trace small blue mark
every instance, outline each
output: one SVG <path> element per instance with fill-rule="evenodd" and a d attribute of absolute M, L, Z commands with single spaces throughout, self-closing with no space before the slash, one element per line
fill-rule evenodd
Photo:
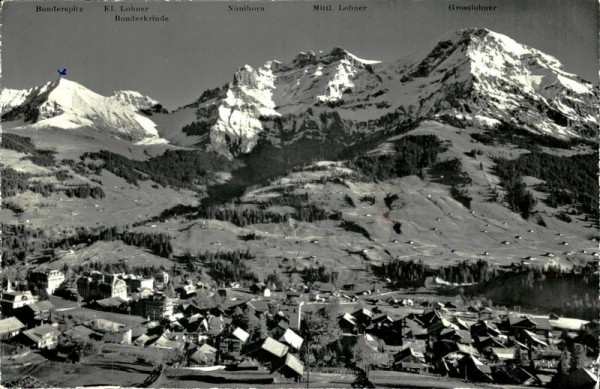
<path fill-rule="evenodd" d="M 68 69 L 64 68 L 61 70 L 57 70 L 57 71 L 59 74 L 59 76 L 66 76 L 67 72 L 67 70 Z"/>

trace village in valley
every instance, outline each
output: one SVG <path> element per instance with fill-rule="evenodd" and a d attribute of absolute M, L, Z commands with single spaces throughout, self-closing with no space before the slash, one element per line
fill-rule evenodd
<path fill-rule="evenodd" d="M 506 0 L 491 19 L 472 20 L 472 15 L 493 15 L 475 7 L 416 1 L 317 5 L 295 0 L 231 6 L 208 1 L 153 2 L 137 9 L 87 1 L 70 17 L 68 7 L 50 6 L 40 15 L 27 0 L 2 3 L 2 50 L 0 103 L 0 388 L 102 387 L 193 388 L 501 388 L 597 389 L 600 381 L 600 311 L 599 124 L 600 90 L 597 80 L 597 38 L 584 29 L 598 25 L 599 2 L 540 0 L 525 11 L 517 0 Z M 50 45 L 41 37 L 60 37 L 60 44 Z M 153 29 L 137 23 L 152 18 Z"/>
<path fill-rule="evenodd" d="M 0 302 L 3 317 L 0 323 L 3 387 L 37 387 L 60 386 L 62 375 L 73 373 L 71 386 L 190 387 L 217 386 L 324 387 L 374 386 L 381 387 L 452 387 L 458 385 L 476 385 L 486 387 L 501 385 L 567 388 L 592 388 L 597 384 L 598 320 L 586 321 L 554 315 L 528 314 L 493 305 L 491 301 L 469 300 L 460 295 L 438 295 L 424 287 L 391 291 L 384 283 L 373 285 L 356 283 L 337 286 L 330 282 L 301 283 L 281 290 L 273 283 L 258 282 L 243 286 L 235 282 L 223 287 L 202 283 L 177 267 L 145 275 L 92 271 L 81 274 L 58 270 L 32 271 L 25 282 L 5 281 Z"/>

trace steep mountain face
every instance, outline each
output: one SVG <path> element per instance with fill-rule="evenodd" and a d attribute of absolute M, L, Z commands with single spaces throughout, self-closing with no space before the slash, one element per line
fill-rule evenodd
<path fill-rule="evenodd" d="M 407 57 L 393 63 L 363 60 L 337 47 L 328 53 L 301 53 L 290 62 L 269 61 L 257 69 L 246 65 L 235 73 L 232 81 L 221 88 L 205 92 L 199 100 L 187 106 L 197 108 L 196 135 L 202 135 L 207 146 L 233 156 L 251 151 L 261 138 L 281 147 L 302 139 L 329 139 L 332 131 L 336 131 L 336 139 L 344 144 L 356 141 L 356 133 L 369 134 L 382 130 L 382 122 L 389 126 L 407 119 L 427 119 L 450 116 L 466 125 L 488 128 L 506 122 L 535 133 L 561 138 L 594 136 L 598 125 L 598 94 L 590 83 L 573 74 L 565 72 L 558 60 L 535 49 L 522 45 L 507 37 L 484 29 L 466 29 L 449 34 L 430 51 L 420 56 Z M 338 121 L 332 129 L 321 117 L 335 109 Z"/>
<path fill-rule="evenodd" d="M 445 113 L 468 119 L 472 123 L 493 123 L 497 121 L 509 122 L 530 131 L 562 138 L 593 135 L 598 125 L 598 95 L 594 91 L 593 86 L 576 75 L 565 72 L 558 60 L 535 49 L 522 45 L 503 35 L 480 29 L 468 29 L 453 33 L 438 43 L 428 55 L 410 66 L 402 68 L 397 72 L 409 82 L 418 82 L 424 79 L 428 83 L 419 94 L 419 115 L 426 116 Z"/>
<path fill-rule="evenodd" d="M 61 79 L 31 90 L 2 90 L 2 121 L 22 120 L 29 128 L 92 129 L 136 143 L 148 144 L 165 143 L 186 147 L 201 147 L 219 152 L 231 158 L 250 153 L 261 143 L 283 150 L 315 146 L 335 150 L 344 148 L 409 121 L 441 120 L 465 127 L 470 126 L 483 130 L 507 123 L 524 130 L 563 139 L 596 136 L 600 114 L 598 89 L 576 75 L 565 72 L 558 60 L 535 49 L 522 45 L 507 37 L 484 29 L 466 29 L 448 34 L 430 50 L 389 63 L 362 59 L 338 47 L 328 52 L 306 52 L 287 62 L 269 61 L 257 68 L 246 65 L 235 72 L 233 79 L 222 87 L 205 91 L 199 99 L 172 113 L 168 113 L 153 99 L 134 91 L 119 91 L 109 98 L 99 95 L 72 81 Z"/>
<path fill-rule="evenodd" d="M 7 112 L 25 103 L 32 94 L 34 93 L 35 89 L 14 89 L 4 88 L 0 90 L 0 97 L 1 111 L 2 115 Z"/>
<path fill-rule="evenodd" d="M 136 91 L 116 91 L 111 97 L 116 100 L 124 104 L 128 104 L 132 106 L 137 110 L 148 109 L 153 107 L 159 104 L 158 101 L 148 96 L 145 96 L 140 93 Z"/>
<path fill-rule="evenodd" d="M 137 94 L 123 92 L 111 97 L 102 96 L 90 90 L 75 82 L 62 78 L 33 90 L 24 98 L 25 93 L 20 94 L 3 91 L 3 95 L 16 96 L 6 105 L 11 108 L 1 116 L 3 121 L 23 120 L 25 126 L 31 129 L 55 128 L 69 130 L 85 130 L 89 129 L 116 136 L 122 139 L 138 143 L 165 143 L 158 135 L 155 124 L 148 118 L 137 112 L 139 108 L 155 101 Z M 23 101 L 16 105 L 16 101 Z"/>
<path fill-rule="evenodd" d="M 345 97 L 350 97 L 354 101 L 360 101 L 369 96 L 368 92 L 377 88 L 381 81 L 370 66 L 377 61 L 364 61 L 339 48 L 335 48 L 329 53 L 302 53 L 289 63 L 282 63 L 278 61 L 269 61 L 257 69 L 246 65 L 235 73 L 232 81 L 221 88 L 205 92 L 198 101 L 189 106 L 197 107 L 197 125 L 199 132 L 193 135 L 201 135 L 202 131 L 209 135 L 207 141 L 209 147 L 233 155 L 250 152 L 254 148 L 261 137 L 268 139 L 272 144 L 283 145 L 303 137 L 313 138 L 323 137 L 330 130 L 320 118 L 321 114 L 335 106 L 345 110 L 353 103 Z M 355 127 L 356 123 L 347 123 L 351 127 Z"/>

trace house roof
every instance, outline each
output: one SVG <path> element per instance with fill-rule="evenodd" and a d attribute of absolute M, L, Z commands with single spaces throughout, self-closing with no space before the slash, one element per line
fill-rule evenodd
<path fill-rule="evenodd" d="M 50 310 L 55 308 L 53 304 L 49 301 L 48 300 L 44 300 L 28 305 L 24 307 L 33 311 L 37 311 Z"/>
<path fill-rule="evenodd" d="M 532 318 L 528 316 L 517 316 L 512 314 L 508 316 L 508 323 L 510 326 L 523 327 L 534 327 L 539 330 L 552 330 L 552 326 L 548 318 Z"/>
<path fill-rule="evenodd" d="M 158 336 L 150 336 L 146 334 L 143 334 L 137 338 L 133 341 L 134 344 L 140 346 L 144 346 L 151 341 L 158 338 Z"/>
<path fill-rule="evenodd" d="M 497 348 L 506 348 L 506 347 L 498 337 L 490 336 L 477 336 L 476 338 L 478 343 L 478 347 L 483 347 L 494 346 Z"/>
<path fill-rule="evenodd" d="M 32 301 L 35 299 L 30 291 L 26 291 L 22 292 L 14 291 L 16 292 L 3 292 L 1 296 L 1 299 L 7 301 L 33 300 Z"/>
<path fill-rule="evenodd" d="M 469 330 L 470 326 L 463 320 L 462 319 L 455 316 L 453 318 L 452 316 L 451 322 L 459 327 L 464 330 Z"/>
<path fill-rule="evenodd" d="M 45 338 L 50 337 L 56 337 L 61 334 L 58 330 L 49 324 L 45 324 L 25 331 L 22 333 L 37 344 L 39 342 Z"/>
<path fill-rule="evenodd" d="M 353 316 L 357 316 L 355 315 L 360 314 L 367 316 L 371 318 L 373 317 L 373 313 L 371 310 L 364 308 L 361 309 L 353 313 Z"/>
<path fill-rule="evenodd" d="M 489 331 L 496 333 L 499 333 L 497 326 L 493 323 L 486 320 L 480 320 L 477 322 L 472 326 L 471 325 L 471 330 L 480 331 L 482 330 Z"/>
<path fill-rule="evenodd" d="M 72 338 L 87 338 L 91 336 L 92 335 L 97 334 L 96 332 L 82 325 L 78 325 L 68 330 L 63 333 L 63 334 Z"/>
<path fill-rule="evenodd" d="M 289 353 L 288 353 L 285 358 L 283 366 L 286 366 L 291 369 L 299 375 L 303 375 L 303 363 L 295 356 Z"/>
<path fill-rule="evenodd" d="M 15 317 L 8 317 L 8 318 L 0 320 L 0 334 L 2 334 L 25 328 L 25 325 L 19 320 Z"/>
<path fill-rule="evenodd" d="M 372 321 L 375 322 L 375 323 L 387 321 L 391 323 L 393 323 L 394 322 L 392 318 L 389 315 L 385 314 L 381 314 L 377 316 Z"/>
<path fill-rule="evenodd" d="M 201 352 L 205 354 L 211 353 L 215 354 L 217 351 L 218 350 L 214 347 L 206 343 L 197 348 L 199 349 L 195 352 Z"/>
<path fill-rule="evenodd" d="M 248 305 L 252 305 L 253 308 L 258 312 L 267 312 L 269 308 L 268 303 L 268 301 L 262 300 L 251 300 L 246 303 Z"/>
<path fill-rule="evenodd" d="M 421 329 L 426 330 L 420 321 L 413 319 L 408 318 L 404 319 L 404 326 L 413 329 Z"/>
<path fill-rule="evenodd" d="M 356 318 L 352 315 L 348 313 L 346 313 L 342 316 L 342 320 L 345 320 L 349 322 L 354 325 L 356 325 Z"/>
<path fill-rule="evenodd" d="M 190 359 L 195 360 L 193 361 L 199 362 L 206 363 L 215 356 L 217 351 L 214 347 L 207 344 L 203 344 L 203 345 L 199 347 L 190 355 Z"/>
<path fill-rule="evenodd" d="M 149 347 L 160 348 L 174 349 L 179 348 L 183 348 L 183 342 L 175 341 L 170 340 L 163 334 L 154 341 Z"/>
<path fill-rule="evenodd" d="M 288 347 L 282 343 L 270 337 L 267 337 L 262 344 L 260 348 L 278 357 L 282 357 L 288 352 Z"/>
<path fill-rule="evenodd" d="M 232 332 L 231 336 L 232 336 L 242 341 L 242 342 L 246 342 L 247 341 L 249 337 L 249 333 L 243 330 L 242 328 L 238 327 Z"/>
<path fill-rule="evenodd" d="M 109 298 L 103 299 L 95 301 L 97 302 L 95 303 L 101 306 L 105 308 L 118 307 L 125 303 L 126 303 L 126 301 L 118 297 L 113 297 Z"/>
<path fill-rule="evenodd" d="M 487 365 L 480 361 L 479 359 L 472 355 L 469 355 L 464 357 L 471 361 L 472 361 L 475 367 L 482 372 L 486 374 L 492 374 L 490 366 Z"/>
<path fill-rule="evenodd" d="M 311 287 L 312 290 L 315 290 L 323 292 L 329 292 L 331 293 L 336 291 L 336 289 L 334 285 L 330 283 L 326 283 L 320 282 L 316 281 L 318 282 L 313 283 Z"/>
<path fill-rule="evenodd" d="M 501 361 L 510 360 L 514 359 L 515 352 L 515 348 L 500 348 L 492 347 L 491 350 L 492 354 L 496 356 L 497 359 Z"/>
<path fill-rule="evenodd" d="M 401 361 L 406 358 L 410 356 L 414 357 L 424 362 L 425 362 L 425 358 L 423 353 L 419 351 L 415 351 L 412 347 L 407 347 L 405 348 L 394 355 L 394 359 L 397 361 Z"/>
<path fill-rule="evenodd" d="M 470 332 L 465 330 L 460 330 L 460 329 L 455 331 L 458 336 L 460 337 L 463 343 L 472 343 L 472 338 Z"/>
<path fill-rule="evenodd" d="M 459 352 L 461 352 L 470 355 L 479 356 L 479 352 L 474 348 L 471 346 L 461 344 L 457 343 L 456 345 Z"/>
<path fill-rule="evenodd" d="M 573 384 L 578 386 L 576 387 L 583 387 L 588 384 L 590 387 L 594 385 L 598 382 L 598 377 L 596 377 L 594 373 L 589 370 L 585 368 L 580 368 L 568 374 L 569 383 Z"/>
<path fill-rule="evenodd" d="M 527 330 L 523 330 L 528 339 L 529 339 L 533 342 L 543 346 L 548 346 L 548 344 L 540 339 L 538 337 L 535 333 L 531 333 L 533 332 Z"/>
<path fill-rule="evenodd" d="M 399 364 L 401 368 L 408 369 L 420 369 L 427 368 L 427 365 L 424 363 L 420 363 L 404 362 L 400 362 Z"/>
<path fill-rule="evenodd" d="M 577 319 L 560 317 L 553 320 L 549 320 L 549 324 L 550 323 L 554 329 L 558 329 L 562 330 L 565 329 L 573 331 L 579 331 L 583 327 L 585 328 L 589 323 L 588 321 Z"/>
<path fill-rule="evenodd" d="M 548 330 L 548 331 L 552 330 L 552 326 L 549 319 L 547 318 L 531 318 L 530 320 L 536 325 L 536 329 L 541 330 Z"/>
<path fill-rule="evenodd" d="M 91 324 L 91 328 L 97 331 L 108 332 L 114 332 L 118 331 L 127 325 L 106 319 L 98 318 L 93 320 Z"/>
<path fill-rule="evenodd" d="M 288 327 L 284 333 L 279 340 L 280 341 L 285 343 L 293 347 L 298 350 L 300 349 L 303 343 L 304 339 L 290 329 Z"/>

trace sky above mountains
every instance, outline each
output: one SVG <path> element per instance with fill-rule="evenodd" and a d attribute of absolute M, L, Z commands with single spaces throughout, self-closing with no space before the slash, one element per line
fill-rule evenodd
<path fill-rule="evenodd" d="M 65 2 L 6 2 L 2 10 L 2 87 L 27 88 L 40 85 L 57 77 L 57 69 L 67 68 L 69 78 L 105 95 L 110 95 L 116 90 L 137 90 L 155 98 L 171 109 L 188 103 L 199 97 L 203 90 L 222 85 L 231 80 L 234 70 L 243 65 L 259 66 L 269 59 L 288 61 L 302 51 L 329 50 L 335 46 L 342 47 L 362 58 L 390 61 L 398 59 L 412 52 L 432 48 L 447 31 L 470 27 L 484 27 L 509 36 L 521 43 L 534 47 L 559 59 L 567 71 L 576 73 L 593 82 L 598 82 L 598 2 L 588 0 L 560 1 L 556 0 L 524 1 L 503 0 L 496 11 L 448 11 L 448 0 L 352 2 L 352 5 L 366 4 L 368 10 L 361 12 L 337 12 L 313 11 L 313 2 L 279 2 L 251 3 L 265 6 L 265 12 L 243 12 L 229 11 L 227 6 L 249 4 L 241 2 L 180 2 L 113 3 L 115 7 L 123 5 L 149 6 L 148 11 L 136 15 L 166 15 L 169 22 L 114 22 L 115 13 L 103 11 L 106 3 L 67 3 L 84 6 L 84 12 L 73 13 L 35 12 L 36 6 L 64 6 Z"/>

